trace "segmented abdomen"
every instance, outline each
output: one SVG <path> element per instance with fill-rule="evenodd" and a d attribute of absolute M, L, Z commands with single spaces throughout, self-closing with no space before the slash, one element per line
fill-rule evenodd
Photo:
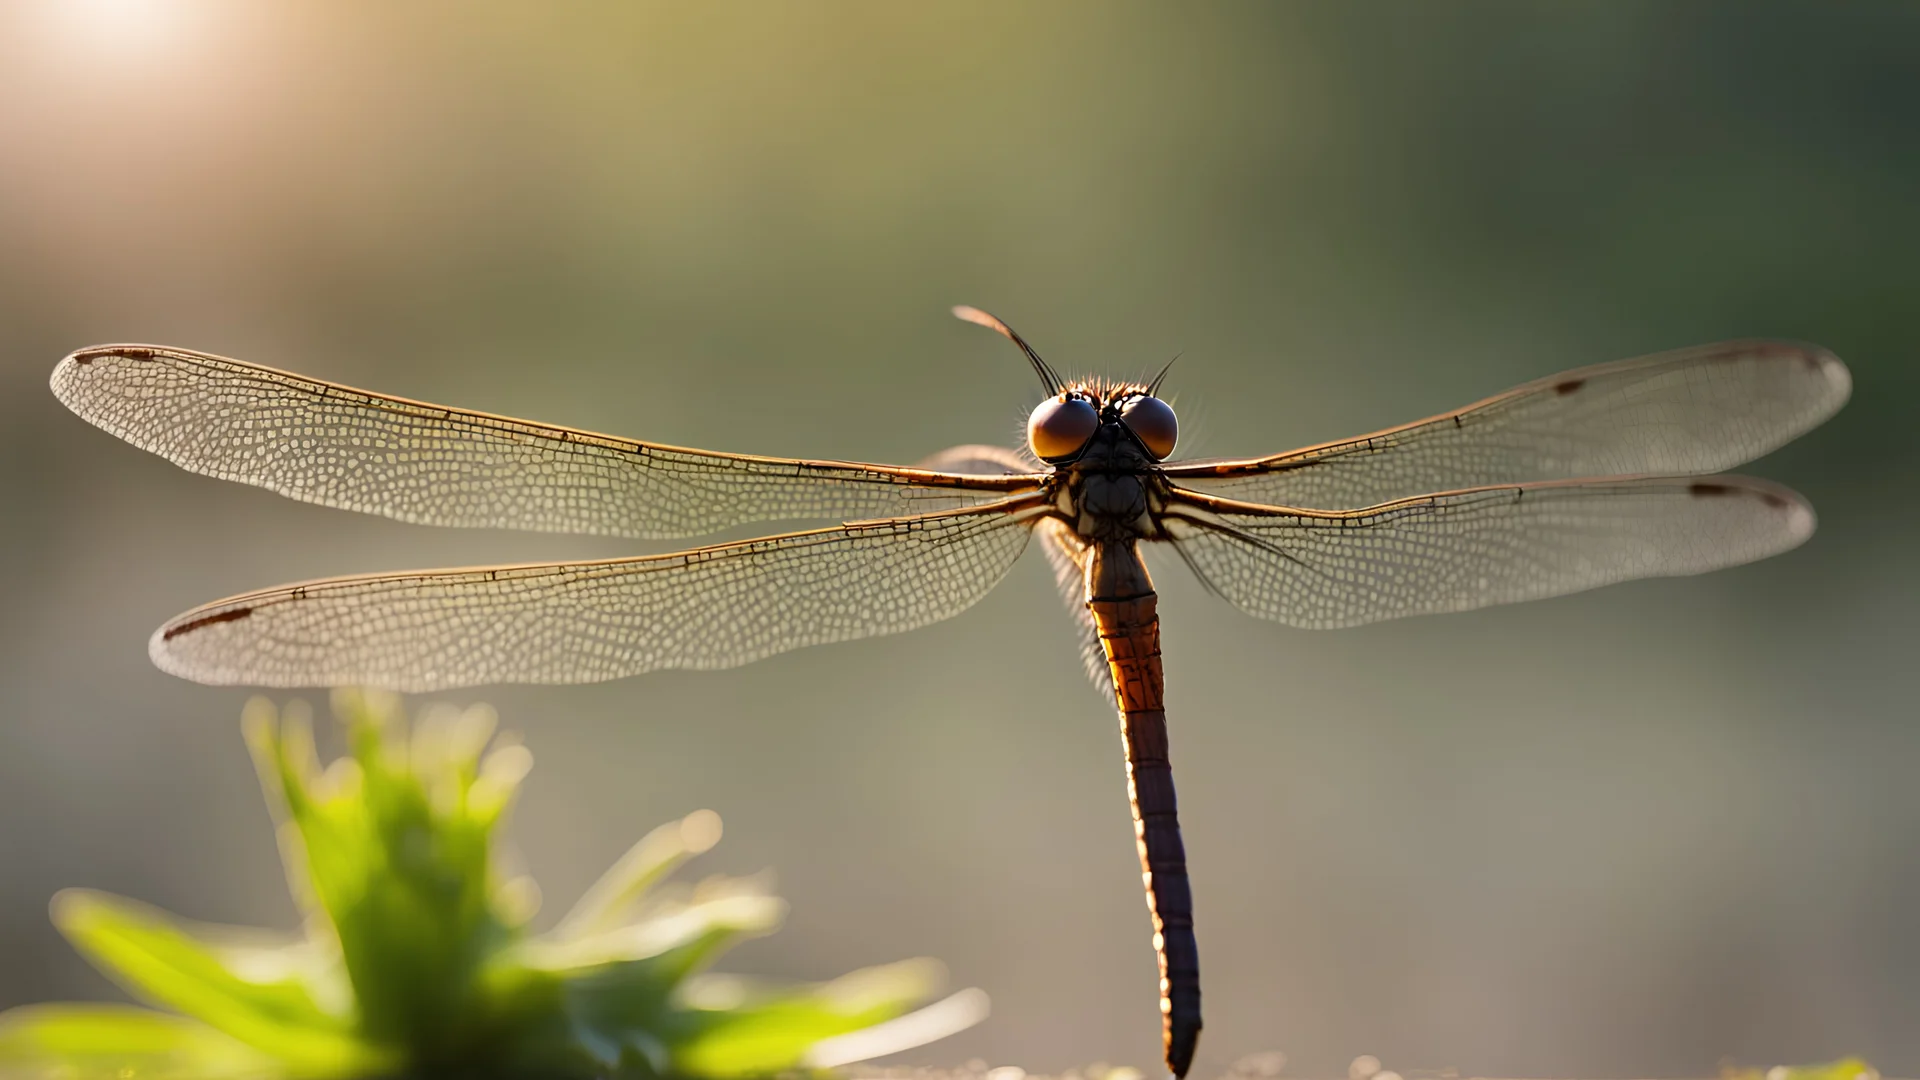
<path fill-rule="evenodd" d="M 1201 1025 L 1197 943 L 1193 932 L 1192 901 L 1168 753 L 1156 594 L 1150 592 L 1122 598 L 1094 597 L 1088 601 L 1113 678 L 1127 758 L 1128 789 L 1160 972 L 1161 1005 L 1166 1063 L 1176 1077 L 1183 1077 L 1190 1067 Z"/>

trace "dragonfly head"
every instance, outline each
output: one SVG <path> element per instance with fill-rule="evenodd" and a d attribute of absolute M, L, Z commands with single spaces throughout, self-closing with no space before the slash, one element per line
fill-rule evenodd
<path fill-rule="evenodd" d="M 1081 457 L 1102 427 L 1113 427 L 1128 436 L 1156 462 L 1169 458 L 1177 442 L 1177 420 L 1171 407 L 1156 392 L 1172 361 L 1147 385 L 1098 381 L 1069 387 L 1023 338 L 1001 319 L 969 305 L 952 308 L 955 317 L 995 330 L 1016 344 L 1028 358 L 1050 396 L 1031 412 L 1028 422 L 1028 446 L 1039 459 L 1058 466 Z"/>
<path fill-rule="evenodd" d="M 1064 464 L 1078 459 L 1093 443 L 1095 434 L 1109 428 L 1116 441 L 1136 444 L 1154 462 L 1165 460 L 1174 450 L 1178 435 L 1177 419 L 1171 406 L 1150 392 L 1150 388 L 1136 384 L 1091 382 L 1072 387 L 1036 406 L 1028 420 L 1028 444 L 1034 455 L 1051 464 Z"/>

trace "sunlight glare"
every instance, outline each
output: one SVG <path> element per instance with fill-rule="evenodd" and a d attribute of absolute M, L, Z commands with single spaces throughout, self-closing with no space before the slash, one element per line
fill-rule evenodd
<path fill-rule="evenodd" d="M 59 0 L 42 6 L 42 16 L 53 45 L 64 52 L 99 59 L 125 60 L 168 53 L 187 37 L 199 13 L 199 5 L 185 0 Z"/>

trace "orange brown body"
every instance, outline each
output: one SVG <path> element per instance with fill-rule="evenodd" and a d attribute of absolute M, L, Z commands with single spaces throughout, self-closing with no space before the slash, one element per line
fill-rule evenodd
<path fill-rule="evenodd" d="M 1175 1075 L 1183 1076 L 1190 1067 L 1201 1026 L 1199 966 L 1190 887 L 1169 756 L 1156 594 L 1135 550 L 1130 547 L 1098 549 L 1089 564 L 1089 606 L 1112 677 L 1126 756 L 1129 798 L 1147 900 L 1153 924 L 1166 1062 Z"/>

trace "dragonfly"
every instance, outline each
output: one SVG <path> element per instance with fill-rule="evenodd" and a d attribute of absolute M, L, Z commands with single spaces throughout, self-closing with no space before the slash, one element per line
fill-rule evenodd
<path fill-rule="evenodd" d="M 418 523 L 654 539 L 698 536 L 750 522 L 835 522 L 748 540 L 638 557 L 348 575 L 247 592 L 180 613 L 150 637 L 150 658 L 164 671 L 205 684 L 301 687 L 360 685 L 421 692 L 499 683 L 588 683 L 664 669 L 727 669 L 796 648 L 905 631 L 958 615 L 993 589 L 1036 536 L 1055 570 L 1096 685 L 1117 705 L 1133 824 L 1156 954 L 1164 1061 L 1176 1078 L 1188 1073 L 1202 1026 L 1193 904 L 1169 758 L 1157 595 L 1141 549 L 1177 557 L 1211 593 L 1252 616 L 1302 628 L 1333 628 L 1551 597 L 1632 579 L 1702 573 L 1780 554 L 1806 541 L 1816 525 L 1809 503 L 1787 487 L 1720 472 L 1770 452 L 1833 416 L 1851 392 L 1848 368 L 1821 347 L 1771 340 L 1734 341 L 1571 370 L 1412 424 L 1266 457 L 1173 461 L 1179 423 L 1159 384 L 1062 377 L 1005 321 L 962 306 L 954 314 L 1002 334 L 1023 352 L 1045 392 L 1028 419 L 1026 447 L 958 446 L 912 467 L 722 453 L 646 442 L 385 395 L 182 348 L 111 344 L 74 351 L 51 374 L 53 393 L 84 420 L 188 470 L 320 504 Z"/>

